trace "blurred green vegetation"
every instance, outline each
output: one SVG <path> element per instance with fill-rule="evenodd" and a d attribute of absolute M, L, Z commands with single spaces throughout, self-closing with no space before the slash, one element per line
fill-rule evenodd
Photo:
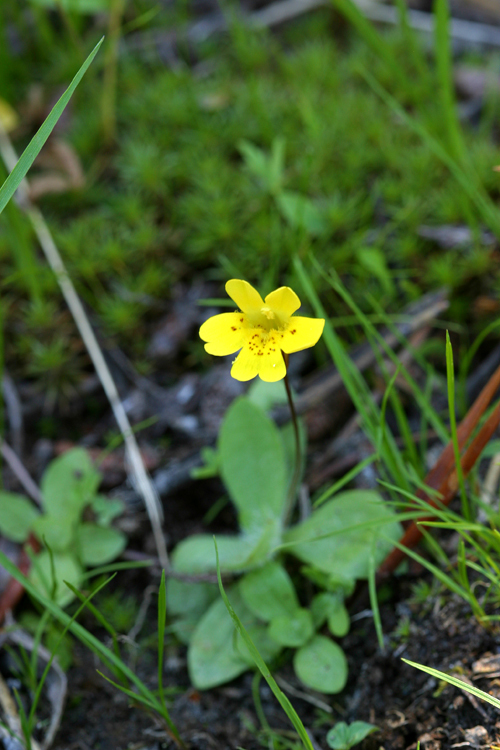
<path fill-rule="evenodd" d="M 370 293 L 390 314 L 428 289 L 447 284 L 453 291 L 450 318 L 468 325 L 471 337 L 491 319 L 487 312 L 475 314 L 476 297 L 496 298 L 500 287 L 498 252 L 479 243 L 481 218 L 452 175 L 427 146 L 368 85 L 362 73 L 367 70 L 439 143 L 448 142 L 433 51 L 409 50 L 407 30 L 381 30 L 384 44 L 401 64 L 399 76 L 333 8 L 315 12 L 275 33 L 251 30 L 234 21 L 229 31 L 193 49 L 183 38 L 182 29 L 191 17 L 187 6 L 151 13 L 151 2 L 131 2 L 124 7 L 122 39 L 118 47 L 115 140 L 106 137 L 101 105 L 108 61 L 106 49 L 79 86 L 58 135 L 69 141 L 81 160 L 87 180 L 84 188 L 42 197 L 38 202 L 49 222 L 76 287 L 104 333 L 124 349 L 144 373 L 149 367 L 145 357 L 151 323 L 162 314 L 176 281 L 190 282 L 197 274 L 222 283 L 229 277 L 244 277 L 265 293 L 281 283 L 294 284 L 291 256 L 305 258 L 311 249 L 324 269 L 334 267 L 362 309 L 370 311 Z M 18 208 L 11 204 L 0 225 L 0 270 L 7 365 L 16 373 L 64 386 L 65 379 L 73 384 L 86 364 L 51 273 L 46 269 Z M 42 84 L 42 99 L 48 103 L 76 70 L 85 53 L 106 29 L 107 14 L 81 16 L 25 2 L 1 8 L 2 26 L 0 92 L 21 113 L 33 84 Z M 461 123 L 468 158 L 493 201 L 499 200 L 500 176 L 491 169 L 500 162 L 498 139 L 498 94 L 487 92 L 480 124 Z M 417 234 L 420 225 L 469 224 L 474 239 L 466 245 L 446 250 Z M 177 28 L 176 63 L 168 68 L 147 39 L 152 30 L 166 35 Z M 279 149 L 278 187 L 261 180 L 248 148 L 257 160 L 273 159 Z M 323 302 L 333 317 L 345 314 L 346 307 L 329 292 Z M 31 133 L 21 127 L 15 144 L 20 151 Z M 498 70 L 499 60 L 493 57 L 484 64 Z M 315 280 L 319 293 L 326 291 L 319 275 Z"/>

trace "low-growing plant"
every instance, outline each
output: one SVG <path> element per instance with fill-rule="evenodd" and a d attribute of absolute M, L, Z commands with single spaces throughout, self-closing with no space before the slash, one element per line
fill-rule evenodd
<path fill-rule="evenodd" d="M 80 586 L 86 569 L 109 563 L 121 554 L 126 545 L 126 535 L 110 525 L 113 519 L 123 511 L 123 503 L 116 499 L 111 500 L 98 493 L 101 476 L 94 466 L 87 452 L 81 448 L 75 448 L 52 461 L 46 470 L 41 481 L 42 513 L 25 496 L 5 491 L 0 491 L 0 533 L 7 538 L 19 543 L 25 543 L 32 534 L 45 548 L 32 556 L 30 579 L 39 590 L 63 607 L 73 599 L 73 593 L 62 582 L 66 580 L 76 587 Z"/>
<path fill-rule="evenodd" d="M 329 694 L 343 689 L 347 678 L 347 663 L 341 647 L 323 632 L 326 626 L 332 635 L 340 638 L 349 631 L 349 617 L 343 601 L 353 590 L 356 579 L 368 578 L 370 568 L 380 562 L 400 533 L 400 526 L 391 510 L 376 491 L 348 491 L 333 497 L 323 497 L 324 502 L 308 517 L 292 525 L 291 515 L 302 467 L 300 433 L 287 378 L 288 353 L 312 346 L 319 339 L 325 321 L 293 315 L 301 302 L 292 290 L 283 286 L 263 299 L 248 283 L 232 279 L 225 288 L 240 308 L 240 312 L 224 313 L 209 319 L 199 331 L 209 353 L 222 355 L 241 350 L 230 371 L 235 378 L 247 381 L 258 374 L 264 382 L 248 396 L 236 399 L 226 413 L 219 434 L 216 453 L 208 453 L 209 464 L 204 473 L 218 471 L 237 510 L 240 534 L 218 537 L 220 569 L 224 575 L 240 576 L 227 591 L 232 604 L 266 663 L 275 659 L 286 648 L 294 649 L 294 670 L 305 685 Z M 232 625 L 212 583 L 188 583 L 170 578 L 167 588 L 167 601 L 171 614 L 177 617 L 173 626 L 180 639 L 189 643 L 188 660 L 190 675 L 195 686 L 202 689 L 226 682 L 247 669 L 252 661 L 242 640 L 232 636 Z M 177 572 L 199 576 L 216 571 L 211 536 L 198 534 L 180 543 L 172 554 L 172 565 Z M 269 388 L 283 378 L 292 411 L 292 426 L 280 430 L 256 401 L 262 401 L 262 387 Z M 295 582 L 284 565 L 288 553 L 304 563 Z M 316 583 L 317 593 L 302 604 L 300 599 L 304 577 Z"/>

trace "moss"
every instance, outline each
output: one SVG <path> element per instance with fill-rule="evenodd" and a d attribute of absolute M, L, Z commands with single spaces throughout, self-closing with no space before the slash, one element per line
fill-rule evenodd
<path fill-rule="evenodd" d="M 390 307 L 398 308 L 417 293 L 444 283 L 454 288 L 497 270 L 490 253 L 477 247 L 456 260 L 456 251 L 445 252 L 415 235 L 420 224 L 464 223 L 473 210 L 450 174 L 426 147 L 369 88 L 358 71 L 367 68 L 440 138 L 444 132 L 432 71 L 420 76 L 410 70 L 411 88 L 405 91 L 363 42 L 344 26 L 332 34 L 332 14 L 325 10 L 293 24 L 279 37 L 234 26 L 231 34 L 205 43 L 199 62 L 209 73 L 201 75 L 185 66 L 168 70 L 158 61 L 145 62 L 132 53 L 121 56 L 117 97 L 117 144 L 112 152 L 103 147 L 100 115 L 101 82 L 97 70 L 84 79 L 74 101 L 68 135 L 87 172 L 87 185 L 80 191 L 41 200 L 74 281 L 88 305 L 99 313 L 102 328 L 130 353 L 130 342 L 138 332 L 144 340 L 147 323 L 181 275 L 205 271 L 222 281 L 230 272 L 270 288 L 290 280 L 291 255 L 313 249 L 320 263 L 348 275 L 351 291 L 364 306 L 367 289 Z M 321 218 L 323 230 L 313 233 L 290 223 L 270 192 L 246 164 L 239 146 L 243 139 L 259 148 L 267 159 L 278 137 L 285 143 L 281 186 L 308 201 Z M 499 149 L 488 133 L 466 129 L 465 140 L 476 170 L 493 197 L 499 197 L 500 179 L 490 168 L 500 161 Z M 31 56 L 40 57 L 44 76 L 53 83 L 64 81 L 76 53 L 62 65 L 63 48 L 50 60 L 39 51 L 38 39 L 30 37 Z M 0 262 L 4 287 L 26 295 L 16 281 L 15 268 L 7 251 L 13 239 L 0 231 Z M 29 323 L 20 305 L 14 305 L 7 324 L 29 339 L 41 328 Z M 399 31 L 385 35 L 403 65 L 411 66 Z M 331 314 L 345 313 L 338 300 L 328 294 Z M 44 285 L 43 299 L 59 299 L 56 287 Z M 456 308 L 464 315 L 470 315 L 470 305 Z M 61 333 L 69 352 L 69 331 Z M 21 77 L 20 61 L 16 63 L 16 77 Z M 40 359 L 50 364 L 49 350 Z"/>

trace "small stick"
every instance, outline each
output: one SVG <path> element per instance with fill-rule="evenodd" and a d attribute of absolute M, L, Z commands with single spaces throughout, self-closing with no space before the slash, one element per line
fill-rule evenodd
<path fill-rule="evenodd" d="M 22 207 L 32 225 L 45 256 L 56 277 L 63 295 L 101 382 L 124 440 L 132 477 L 144 500 L 152 528 L 159 559 L 164 569 L 169 566 L 165 540 L 162 528 L 163 515 L 162 508 L 158 495 L 146 470 L 126 412 L 119 396 L 117 388 L 79 297 L 68 274 L 48 226 L 41 212 L 29 199 L 29 190 L 27 180 L 22 180 L 17 192 Z M 3 160 L 9 170 L 13 169 L 18 159 L 8 135 L 0 123 L 0 152 Z"/>

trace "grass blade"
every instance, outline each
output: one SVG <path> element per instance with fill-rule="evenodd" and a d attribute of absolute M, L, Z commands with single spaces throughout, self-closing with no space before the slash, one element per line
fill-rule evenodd
<path fill-rule="evenodd" d="M 450 428 L 456 466 L 457 476 L 460 489 L 462 505 L 462 512 L 465 519 L 471 519 L 470 511 L 465 484 L 464 475 L 462 467 L 460 451 L 457 432 L 455 408 L 455 385 L 454 372 L 453 353 L 448 330 L 446 333 L 446 357 L 448 396 L 448 404 L 450 420 Z"/>
<path fill-rule="evenodd" d="M 485 701 L 500 709 L 500 700 L 470 684 L 466 683 L 462 680 L 440 671 L 411 661 L 406 659 L 401 660 L 413 667 L 422 671 L 436 678 L 468 692 L 480 699 Z"/>
<path fill-rule="evenodd" d="M 0 565 L 25 588 L 27 592 L 47 610 L 51 613 L 54 618 L 68 628 L 80 641 L 100 658 L 111 663 L 126 676 L 129 681 L 137 688 L 139 694 L 148 701 L 151 709 L 158 712 L 166 721 L 173 735 L 181 746 L 182 744 L 178 731 L 168 714 L 166 716 L 161 704 L 156 697 L 128 666 L 108 648 L 93 635 L 66 613 L 52 601 L 39 592 L 28 578 L 22 574 L 9 558 L 0 550 Z"/>
<path fill-rule="evenodd" d="M 449 29 L 449 9 L 448 0 L 435 0 L 435 48 L 439 91 L 442 105 L 441 110 L 444 120 L 450 151 L 457 161 L 464 163 L 466 150 L 457 116 L 453 82 Z"/>
<path fill-rule="evenodd" d="M 104 39 L 103 37 L 94 48 L 73 79 L 70 85 L 54 106 L 50 113 L 30 142 L 17 162 L 14 168 L 0 189 L 0 213 L 1 213 L 23 179 L 48 138 L 75 90 L 95 57 Z"/>
<path fill-rule="evenodd" d="M 224 589 L 221 577 L 217 544 L 214 536 L 218 583 L 221 596 L 238 632 L 245 643 L 257 667 L 266 681 L 300 737 L 304 746 L 308 750 L 314 750 L 312 743 L 302 722 L 286 695 L 282 692 L 248 633 L 233 608 Z"/>

